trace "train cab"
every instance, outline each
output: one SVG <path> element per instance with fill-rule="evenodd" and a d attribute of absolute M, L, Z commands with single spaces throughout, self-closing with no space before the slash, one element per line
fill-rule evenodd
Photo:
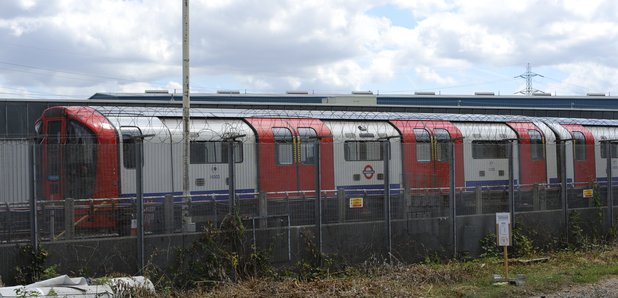
<path fill-rule="evenodd" d="M 91 198 L 110 198 L 119 196 L 118 174 L 118 155 L 115 149 L 117 145 L 117 136 L 113 125 L 100 113 L 90 107 L 60 107 L 48 108 L 37 122 L 36 126 L 40 144 L 39 149 L 38 173 L 40 186 L 39 195 L 46 200 L 62 200 L 66 198 L 80 199 Z"/>
<path fill-rule="evenodd" d="M 36 124 L 39 140 L 37 168 L 38 178 L 38 195 L 41 200 L 63 200 L 69 198 L 77 200 L 96 198 L 117 198 L 120 192 L 120 187 L 118 183 L 118 154 L 116 147 L 118 142 L 116 132 L 112 124 L 101 113 L 90 107 L 53 107 L 46 110 Z M 88 220 L 78 220 L 80 218 L 86 218 L 89 209 L 78 208 L 75 214 L 81 228 L 102 228 L 109 229 L 117 227 L 115 222 L 108 213 L 101 213 L 91 216 L 87 216 Z M 100 200 L 97 204 L 106 204 Z"/>

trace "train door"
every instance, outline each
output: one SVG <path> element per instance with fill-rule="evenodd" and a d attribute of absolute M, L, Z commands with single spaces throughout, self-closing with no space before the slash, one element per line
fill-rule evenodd
<path fill-rule="evenodd" d="M 574 179 L 575 183 L 587 183 L 596 180 L 594 148 L 594 138 L 591 132 L 586 128 L 581 125 L 575 124 L 563 124 L 562 126 L 566 128 L 570 133 L 574 142 L 573 151 L 573 155 Z"/>
<path fill-rule="evenodd" d="M 545 145 L 545 139 L 540 129 L 532 123 L 524 122 L 509 122 L 507 123 L 516 133 L 518 138 L 519 154 L 519 174 L 520 184 L 525 185 L 544 183 L 547 181 L 547 177 Z"/>
<path fill-rule="evenodd" d="M 66 133 L 65 118 L 61 117 L 46 117 L 41 120 L 42 130 L 41 132 L 43 137 L 41 142 L 42 158 L 40 167 L 43 191 L 43 195 L 45 199 L 54 200 L 60 200 L 64 198 L 64 182 L 63 153 L 62 146 L 66 141 L 65 137 Z"/>
<path fill-rule="evenodd" d="M 278 119 L 248 118 L 247 121 L 256 132 L 258 147 L 259 187 L 262 192 L 302 191 L 315 189 L 315 175 L 316 171 L 314 149 L 316 144 L 320 145 L 321 156 L 320 160 L 321 170 L 322 188 L 334 188 L 334 182 L 332 164 L 332 141 L 330 137 L 330 130 L 320 121 L 316 119 Z"/>
<path fill-rule="evenodd" d="M 402 145 L 403 147 L 404 172 L 405 180 L 409 187 L 416 188 L 441 188 L 448 187 L 450 182 L 451 163 L 450 142 L 455 142 L 455 150 L 457 185 L 463 185 L 463 153 L 461 145 L 461 132 L 453 125 L 449 122 L 445 121 L 411 121 L 399 120 L 390 122 L 401 132 L 403 139 Z"/>

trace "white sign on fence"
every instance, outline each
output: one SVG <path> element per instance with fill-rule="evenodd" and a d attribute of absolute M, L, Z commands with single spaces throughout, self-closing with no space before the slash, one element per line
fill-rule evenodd
<path fill-rule="evenodd" d="M 511 222 L 510 213 L 496 213 L 496 220 L 497 238 L 498 246 L 511 246 Z"/>

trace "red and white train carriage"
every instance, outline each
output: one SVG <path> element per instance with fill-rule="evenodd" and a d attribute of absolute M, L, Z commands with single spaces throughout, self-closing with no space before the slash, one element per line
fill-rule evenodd
<path fill-rule="evenodd" d="M 566 143 L 566 178 L 568 183 L 587 183 L 606 180 L 604 152 L 593 145 L 603 139 L 618 140 L 618 121 L 552 119 L 517 116 L 504 116 L 367 112 L 287 111 L 255 111 L 196 109 L 191 112 L 191 143 L 190 186 L 192 195 L 227 194 L 227 137 L 236 136 L 235 157 L 236 188 L 238 193 L 277 193 L 310 191 L 315 189 L 315 160 L 313 144 L 320 143 L 321 190 L 382 190 L 384 182 L 384 153 L 380 141 L 390 141 L 390 188 L 431 189 L 442 191 L 448 188 L 452 162 L 454 157 L 456 187 L 467 188 L 509 185 L 509 166 L 506 148 L 513 142 L 514 180 L 518 187 L 555 184 L 560 181 L 561 155 L 556 144 L 561 140 Z M 144 190 L 146 196 L 157 196 L 169 193 L 179 195 L 182 191 L 182 151 L 181 110 L 172 108 L 73 107 L 51 107 L 42 114 L 37 126 L 42 146 L 39 178 L 42 199 L 55 200 L 67 198 L 114 198 L 135 196 L 135 156 L 132 136 L 145 135 L 143 148 Z M 451 141 L 455 152 L 451 157 Z"/>

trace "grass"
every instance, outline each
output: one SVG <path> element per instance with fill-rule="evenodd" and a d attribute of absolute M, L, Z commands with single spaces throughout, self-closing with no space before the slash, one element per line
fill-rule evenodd
<path fill-rule="evenodd" d="M 210 291 L 196 289 L 177 295 L 185 297 L 358 297 L 409 297 L 414 296 L 437 297 L 514 297 L 535 295 L 554 292 L 566 286 L 587 283 L 595 283 L 606 278 L 618 276 L 618 247 L 581 252 L 565 251 L 548 254 L 549 260 L 543 263 L 524 264 L 520 263 L 512 263 L 509 267 L 509 275 L 523 274 L 526 282 L 521 286 L 493 286 L 492 274 L 503 274 L 503 264 L 501 259 L 493 258 L 486 258 L 469 261 L 449 261 L 445 263 L 434 262 L 422 264 L 390 266 L 386 265 L 374 265 L 370 268 L 359 267 L 350 269 L 308 282 L 300 282 L 292 277 L 265 278 L 246 280 L 236 283 L 225 283 Z"/>

